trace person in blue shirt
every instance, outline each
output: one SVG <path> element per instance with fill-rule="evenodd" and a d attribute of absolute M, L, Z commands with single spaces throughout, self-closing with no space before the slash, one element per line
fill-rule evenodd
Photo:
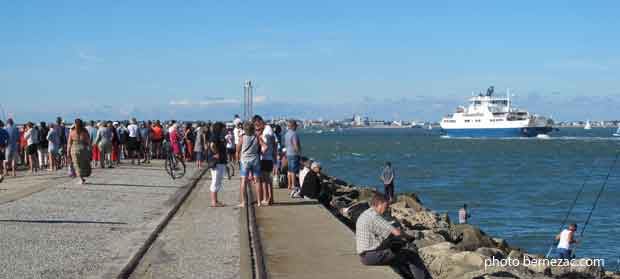
<path fill-rule="evenodd" d="M 16 177 L 16 163 L 18 152 L 19 132 L 18 128 L 14 124 L 12 117 L 7 120 L 7 125 L 4 129 L 8 135 L 8 139 L 7 144 L 5 150 L 5 158 L 3 162 L 4 164 L 4 174 L 8 177 L 8 167 L 11 166 L 11 175 Z"/>
<path fill-rule="evenodd" d="M 5 159 L 5 150 L 7 146 L 9 137 L 8 133 L 4 128 L 4 124 L 5 123 L 0 120 L 0 184 L 3 180 L 4 178 L 4 170 L 3 163 Z"/>

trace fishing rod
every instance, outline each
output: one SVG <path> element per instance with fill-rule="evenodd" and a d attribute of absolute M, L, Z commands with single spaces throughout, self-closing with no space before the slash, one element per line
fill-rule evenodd
<path fill-rule="evenodd" d="M 593 175 L 594 167 L 597 163 L 597 159 L 594 159 L 591 165 L 590 170 L 587 176 L 585 177 L 581 186 L 566 214 L 561 223 L 559 230 L 560 231 L 563 229 L 579 198 L 588 182 L 592 176 Z M 555 245 L 555 240 L 554 242 L 550 247 L 546 255 L 546 258 L 548 258 L 552 251 Z"/>
<path fill-rule="evenodd" d="M 599 191 L 586 220 L 580 234 L 580 238 L 582 238 L 587 227 L 591 219 L 593 213 L 602 194 L 605 190 L 607 186 L 609 178 L 611 175 L 611 173 L 614 169 L 620 156 L 620 151 L 617 151 L 613 162 L 610 167 L 603 183 Z M 571 256 L 574 257 L 577 247 L 575 247 L 571 252 Z"/>
<path fill-rule="evenodd" d="M 580 236 L 583 236 L 589 222 L 599 200 L 601 196 L 605 189 L 606 189 L 609 178 L 611 175 L 611 173 L 615 167 L 616 164 L 620 155 L 620 151 L 619 150 L 616 154 L 616 155 L 612 164 L 609 169 L 603 184 L 600 189 L 595 200 L 584 225 L 580 234 Z"/>

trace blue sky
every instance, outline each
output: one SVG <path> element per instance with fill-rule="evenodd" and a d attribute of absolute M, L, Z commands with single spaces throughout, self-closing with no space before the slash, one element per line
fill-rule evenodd
<path fill-rule="evenodd" d="M 252 79 L 256 83 L 257 112 L 270 116 L 283 116 L 341 118 L 352 113 L 363 113 L 375 118 L 437 119 L 465 100 L 472 93 L 493 84 L 501 93 L 508 87 L 516 96 L 516 103 L 537 113 L 550 115 L 559 120 L 586 119 L 619 119 L 620 91 L 620 35 L 619 1 L 449 1 L 438 3 L 426 1 L 123 1 L 1 1 L 0 8 L 0 95 L 3 109 L 16 117 L 40 120 L 56 115 L 91 118 L 120 118 L 132 116 L 155 118 L 206 118 L 225 119 L 240 111 L 243 80 Z"/>

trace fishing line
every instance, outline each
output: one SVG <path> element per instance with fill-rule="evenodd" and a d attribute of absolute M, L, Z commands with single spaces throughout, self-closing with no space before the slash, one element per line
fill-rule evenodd
<path fill-rule="evenodd" d="M 613 169 L 614 169 L 620 155 L 620 151 L 619 150 L 616 154 L 616 155 L 612 164 L 609 169 L 606 177 L 603 184 L 600 189 L 595 200 L 584 225 L 580 234 L 580 236 L 583 236 L 586 228 L 590 221 L 592 215 L 600 198 L 602 194 L 605 190 L 607 186 L 609 178 Z"/>
<path fill-rule="evenodd" d="M 580 234 L 580 238 L 583 238 L 584 233 L 590 221 L 594 211 L 602 194 L 605 190 L 607 186 L 608 181 L 612 171 L 613 171 L 620 155 L 620 151 L 617 151 L 614 160 L 609 169 L 605 179 L 599 191 L 591 209 L 582 229 Z M 577 249 L 577 245 L 571 252 L 571 256 L 573 259 Z"/>
<path fill-rule="evenodd" d="M 571 205 L 561 223 L 559 230 L 560 231 L 563 229 L 575 206 L 586 185 L 592 177 L 593 176 L 594 168 L 597 162 L 597 159 L 594 159 L 591 165 L 590 170 L 588 174 L 584 179 L 581 186 L 574 199 Z M 554 247 L 556 242 L 554 241 L 550 247 L 546 255 L 546 258 L 548 258 L 552 251 Z"/>

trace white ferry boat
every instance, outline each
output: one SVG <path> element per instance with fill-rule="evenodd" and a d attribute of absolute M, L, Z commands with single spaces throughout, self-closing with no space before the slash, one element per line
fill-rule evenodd
<path fill-rule="evenodd" d="M 468 107 L 460 106 L 457 108 L 455 113 L 448 115 L 441 120 L 440 125 L 443 132 L 450 137 L 535 137 L 542 134 L 547 134 L 552 131 L 553 121 L 549 118 L 531 114 L 527 111 L 512 107 L 509 94 L 505 97 L 494 97 L 494 87 L 490 86 L 485 94 L 480 94 L 469 99 L 469 103 Z"/>

